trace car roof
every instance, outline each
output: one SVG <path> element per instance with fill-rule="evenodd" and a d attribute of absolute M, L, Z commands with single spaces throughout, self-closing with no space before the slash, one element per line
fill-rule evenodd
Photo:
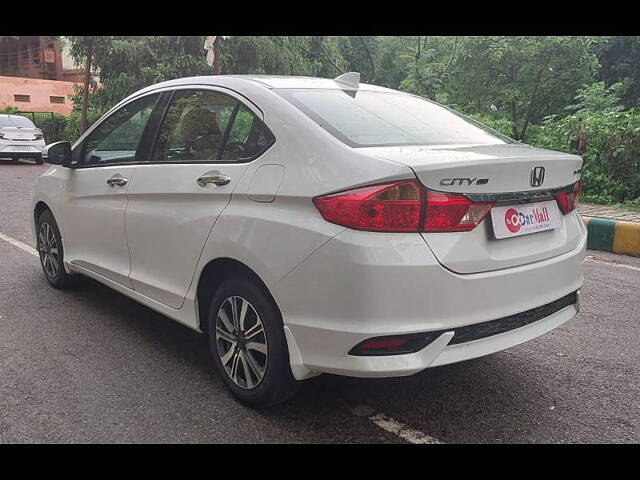
<path fill-rule="evenodd" d="M 196 84 L 203 85 L 227 86 L 232 87 L 235 85 L 248 83 L 270 89 L 294 89 L 298 88 L 305 89 L 339 89 L 344 90 L 345 86 L 332 79 L 314 77 L 296 76 L 266 75 L 247 75 L 231 74 L 229 75 L 217 75 L 186 77 L 162 82 L 145 88 L 137 93 L 146 92 L 154 89 L 175 86 Z M 357 90 L 377 91 L 399 93 L 404 93 L 391 89 L 370 84 L 360 83 Z"/>
<path fill-rule="evenodd" d="M 293 89 L 297 88 L 308 89 L 345 89 L 344 84 L 340 84 L 333 79 L 322 78 L 318 77 L 296 76 L 264 75 L 229 75 L 230 77 L 241 78 L 263 84 L 269 88 L 278 89 Z M 396 92 L 394 90 L 379 86 L 363 83 L 359 83 L 358 90 L 370 90 Z"/>
<path fill-rule="evenodd" d="M 25 119 L 29 121 L 29 122 L 33 124 L 33 121 L 27 117 L 26 116 L 18 115 L 14 114 L 0 113 L 0 118 L 4 119 L 19 118 Z"/>
<path fill-rule="evenodd" d="M 24 118 L 28 120 L 31 120 L 27 117 L 22 115 L 3 113 L 0 113 L 0 117 L 4 118 L 8 118 L 15 117 Z"/>

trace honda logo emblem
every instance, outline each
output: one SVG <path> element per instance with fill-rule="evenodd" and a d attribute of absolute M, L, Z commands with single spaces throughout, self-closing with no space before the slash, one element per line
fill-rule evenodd
<path fill-rule="evenodd" d="M 531 171 L 530 178 L 530 185 L 533 187 L 538 187 L 542 185 L 544 181 L 545 175 L 545 167 L 536 167 Z"/>

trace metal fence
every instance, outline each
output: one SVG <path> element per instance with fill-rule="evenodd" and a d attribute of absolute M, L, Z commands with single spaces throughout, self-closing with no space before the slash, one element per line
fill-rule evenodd
<path fill-rule="evenodd" d="M 38 124 L 38 121 L 52 119 L 54 118 L 54 112 L 35 112 L 17 111 L 16 114 L 19 115 L 24 116 L 31 119 L 34 123 Z"/>

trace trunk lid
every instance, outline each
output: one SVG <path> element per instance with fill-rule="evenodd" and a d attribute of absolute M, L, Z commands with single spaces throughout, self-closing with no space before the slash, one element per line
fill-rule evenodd
<path fill-rule="evenodd" d="M 370 147 L 359 149 L 367 154 L 403 164 L 411 168 L 421 182 L 429 189 L 445 192 L 464 194 L 475 200 L 500 198 L 498 205 L 515 205 L 542 201 L 550 199 L 547 191 L 571 185 L 580 179 L 582 160 L 579 156 L 541 149 L 522 144 L 497 144 L 476 146 L 450 146 Z M 483 272 L 522 265 L 550 258 L 570 251 L 578 246 L 583 236 L 583 227 L 579 215 L 574 211 L 566 215 L 559 212 L 560 224 L 554 229 L 496 240 L 490 213 L 474 230 L 466 232 L 442 232 L 421 234 L 441 265 L 457 273 L 466 274 Z M 538 167 L 544 167 L 544 178 L 541 185 L 532 187 L 532 171 Z M 523 192 L 525 196 L 537 195 L 532 199 L 520 199 L 518 195 L 505 195 Z"/>

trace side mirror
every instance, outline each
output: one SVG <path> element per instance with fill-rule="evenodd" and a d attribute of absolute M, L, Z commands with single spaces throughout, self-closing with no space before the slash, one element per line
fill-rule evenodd
<path fill-rule="evenodd" d="M 46 146 L 42 152 L 42 158 L 44 162 L 55 165 L 60 165 L 64 167 L 69 167 L 71 164 L 71 143 L 67 141 L 59 141 Z"/>

